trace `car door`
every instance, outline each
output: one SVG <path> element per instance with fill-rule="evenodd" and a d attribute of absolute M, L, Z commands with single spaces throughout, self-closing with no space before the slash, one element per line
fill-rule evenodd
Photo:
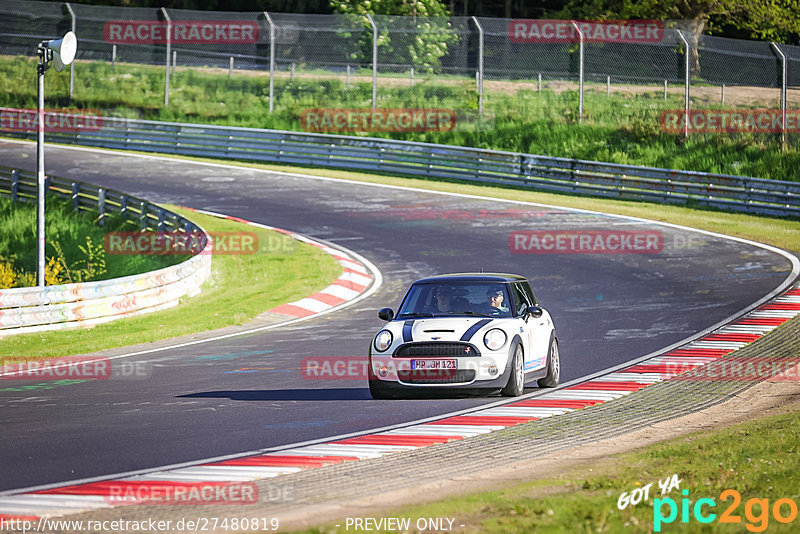
<path fill-rule="evenodd" d="M 531 369 L 538 369 L 544 366 L 546 362 L 551 327 L 548 315 L 546 311 L 541 317 L 537 318 L 529 316 L 525 322 L 525 327 L 527 331 L 529 344 L 529 359 L 528 363 Z M 520 295 L 520 299 L 524 301 L 526 306 L 537 306 L 538 302 L 528 282 L 528 281 L 511 284 L 516 288 L 512 291 Z"/>
<path fill-rule="evenodd" d="M 522 318 L 527 307 L 531 304 L 529 299 L 520 286 L 512 282 L 509 286 L 511 301 L 510 306 L 514 308 L 513 312 L 517 318 L 515 321 L 519 329 L 519 335 L 522 341 L 525 360 L 525 371 L 533 369 L 536 358 L 534 354 L 534 340 L 530 322 Z"/>

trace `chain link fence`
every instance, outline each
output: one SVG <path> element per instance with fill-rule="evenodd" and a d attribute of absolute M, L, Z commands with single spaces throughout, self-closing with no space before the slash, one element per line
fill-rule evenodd
<path fill-rule="evenodd" d="M 78 54 L 69 76 L 48 78 L 48 98 L 65 105 L 76 101 L 90 108 L 103 106 L 107 116 L 131 115 L 130 104 L 151 119 L 164 120 L 195 115 L 213 123 L 232 116 L 248 118 L 250 126 L 296 128 L 297 120 L 307 131 L 377 132 L 491 128 L 493 117 L 513 115 L 516 122 L 554 119 L 587 124 L 633 124 L 645 131 L 703 136 L 723 134 L 756 139 L 797 141 L 800 100 L 800 47 L 693 34 L 681 21 L 613 21 L 602 23 L 462 17 L 444 18 L 291 14 L 258 12 L 215 12 L 157 8 L 126 8 L 21 0 L 3 0 L 0 10 L 4 23 L 0 33 L 0 52 L 7 63 L 36 57 L 37 44 L 73 29 L 78 37 Z M 744 110 L 771 110 L 765 119 L 757 113 L 729 116 Z M 36 85 L 26 79 L 15 81 L 22 93 Z M 379 111 L 378 124 L 371 118 L 355 113 Z M 403 126 L 403 110 L 409 110 L 410 124 Z M 427 116 L 415 116 L 414 110 L 434 110 Z M 15 99 L 7 94 L 3 106 L 13 106 Z M 118 106 L 107 105 L 109 93 Z"/>

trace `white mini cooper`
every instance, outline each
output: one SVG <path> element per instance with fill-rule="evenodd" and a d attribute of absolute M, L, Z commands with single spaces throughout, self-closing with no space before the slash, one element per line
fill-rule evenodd
<path fill-rule="evenodd" d="M 558 343 L 553 322 L 548 312 L 540 307 L 527 279 L 521 276 L 508 274 L 466 273 L 435 276 L 415 281 L 405 296 L 396 315 L 391 308 L 383 308 L 378 313 L 379 318 L 389 323 L 374 336 L 370 349 L 369 386 L 373 398 L 390 398 L 424 388 L 469 389 L 488 393 L 499 390 L 505 396 L 521 396 L 526 381 L 536 379 L 540 387 L 555 387 L 559 384 L 560 366 Z"/>

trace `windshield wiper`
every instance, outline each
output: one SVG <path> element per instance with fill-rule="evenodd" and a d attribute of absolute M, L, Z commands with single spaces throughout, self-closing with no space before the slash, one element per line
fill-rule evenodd
<path fill-rule="evenodd" d="M 398 314 L 398 318 L 403 317 L 435 317 L 435 314 L 431 313 L 404 313 L 399 315 Z"/>
<path fill-rule="evenodd" d="M 449 311 L 451 312 L 447 312 L 451 315 L 468 315 L 472 316 L 489 317 L 495 317 L 489 314 L 481 313 L 470 311 Z"/>

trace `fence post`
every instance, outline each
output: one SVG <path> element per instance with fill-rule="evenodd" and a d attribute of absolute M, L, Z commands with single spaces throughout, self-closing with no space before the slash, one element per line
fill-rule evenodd
<path fill-rule="evenodd" d="M 690 118 L 689 114 L 690 110 L 690 48 L 688 43 L 681 30 L 676 30 L 677 34 L 684 45 L 685 54 L 685 90 L 684 97 L 685 101 L 684 112 L 685 112 L 684 119 L 684 140 L 688 140 L 689 132 L 689 124 Z"/>
<path fill-rule="evenodd" d="M 169 106 L 169 95 L 170 73 L 171 40 L 171 31 L 172 27 L 171 20 L 165 8 L 163 6 L 160 10 L 167 23 L 166 46 L 165 87 L 164 102 L 164 106 Z"/>
<path fill-rule="evenodd" d="M 607 75 L 607 96 L 610 96 L 610 75 Z"/>
<path fill-rule="evenodd" d="M 578 32 L 579 38 L 579 123 L 582 123 L 584 95 L 584 35 L 578 25 L 575 21 L 570 21 L 575 30 Z"/>
<path fill-rule="evenodd" d="M 117 54 L 117 45 L 113 43 L 112 48 L 112 70 L 116 70 L 115 69 Z"/>
<path fill-rule="evenodd" d="M 346 86 L 349 87 L 350 87 L 351 65 L 347 65 L 346 70 Z"/>
<path fill-rule="evenodd" d="M 484 60 L 484 31 L 478 20 L 475 16 L 471 17 L 478 30 L 479 34 L 479 43 L 478 66 L 477 76 L 478 82 L 478 89 L 479 103 L 478 101 L 479 109 L 479 114 L 482 114 L 483 110 L 483 96 Z"/>
<path fill-rule="evenodd" d="M 372 47 L 372 109 L 375 110 L 377 103 L 377 48 L 378 32 L 376 23 L 370 14 L 366 15 L 372 27 L 373 32 Z"/>
<path fill-rule="evenodd" d="M 295 73 L 295 63 L 293 62 L 291 63 L 290 72 L 290 81 L 292 82 L 294 81 Z"/>
<path fill-rule="evenodd" d="M 171 73 L 174 75 L 176 69 L 177 63 L 177 51 L 173 49 L 172 54 L 172 62 Z"/>
<path fill-rule="evenodd" d="M 786 146 L 786 120 L 787 78 L 787 60 L 785 55 L 783 52 L 775 42 L 771 42 L 771 46 L 776 52 L 780 58 L 782 63 L 781 84 L 780 100 L 781 112 L 781 140 L 782 150 L 785 150 Z"/>
<path fill-rule="evenodd" d="M 74 89 L 74 74 L 75 62 L 73 61 L 70 65 L 69 100 L 72 101 L 73 97 Z M 71 22 L 71 30 L 74 34 L 76 31 L 76 18 L 73 10 L 69 2 L 65 2 L 65 6 L 70 16 Z"/>
<path fill-rule="evenodd" d="M 232 55 L 229 60 L 229 79 L 232 79 L 233 74 L 234 62 L 234 58 Z"/>
<path fill-rule="evenodd" d="M 98 191 L 98 226 L 104 226 L 105 220 L 105 190 L 101 187 Z"/>
<path fill-rule="evenodd" d="M 668 82 L 665 78 L 664 83 L 664 99 L 666 102 L 668 94 L 667 92 Z"/>
<path fill-rule="evenodd" d="M 541 93 L 542 89 L 542 77 L 541 73 L 538 73 L 538 92 Z"/>
<path fill-rule="evenodd" d="M 141 230 L 146 230 L 147 226 L 147 205 L 146 201 L 140 201 L 140 226 Z"/>
<path fill-rule="evenodd" d="M 721 84 L 721 104 L 724 105 L 725 101 L 725 83 Z"/>
<path fill-rule="evenodd" d="M 16 201 L 18 196 L 19 180 L 19 173 L 17 169 L 12 170 L 11 177 L 11 196 L 12 202 Z"/>
<path fill-rule="evenodd" d="M 72 193 L 71 197 L 72 203 L 73 211 L 79 211 L 80 207 L 80 201 L 79 197 L 80 189 L 79 183 L 73 181 L 71 185 Z"/>
<path fill-rule="evenodd" d="M 263 14 L 269 25 L 269 40 L 270 44 L 269 67 L 269 112 L 272 113 L 274 109 L 274 77 L 275 73 L 274 69 L 275 65 L 275 29 L 274 24 L 268 12 L 264 11 Z"/>

